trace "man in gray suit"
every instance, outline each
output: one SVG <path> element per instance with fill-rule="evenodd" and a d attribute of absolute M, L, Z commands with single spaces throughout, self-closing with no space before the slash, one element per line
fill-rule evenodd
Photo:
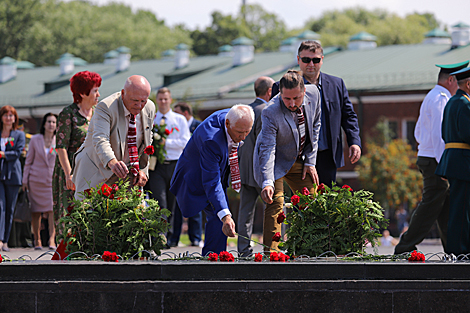
<path fill-rule="evenodd" d="M 256 182 L 262 187 L 261 196 L 266 203 L 264 218 L 263 243 L 272 250 L 277 250 L 279 242 L 273 242 L 272 238 L 275 233 L 281 231 L 281 225 L 276 221 L 283 208 L 283 181 L 285 180 L 293 191 L 302 191 L 305 187 L 309 189 L 310 193 L 314 193 L 314 185 L 319 183 L 317 172 L 315 167 L 318 147 L 318 137 L 321 121 L 321 102 L 318 88 L 314 85 L 305 86 L 301 72 L 289 71 L 280 79 L 280 93 L 272 99 L 262 113 L 262 129 L 257 139 L 253 159 L 254 164 L 253 168 Z"/>
<path fill-rule="evenodd" d="M 261 112 L 265 107 L 271 96 L 271 88 L 274 82 L 272 78 L 263 76 L 258 78 L 254 84 L 256 99 L 253 103 L 249 104 L 253 109 L 255 114 L 255 121 L 252 130 L 245 139 L 243 146 L 240 147 L 238 152 L 240 169 L 241 180 L 240 203 L 238 217 L 238 234 L 251 239 L 253 229 L 254 215 L 257 199 L 261 192 L 261 189 L 254 179 L 253 172 L 253 152 L 256 142 L 256 138 L 261 130 Z M 252 254 L 252 250 L 249 242 L 246 238 L 238 237 L 238 252 L 244 257 L 248 256 Z"/>

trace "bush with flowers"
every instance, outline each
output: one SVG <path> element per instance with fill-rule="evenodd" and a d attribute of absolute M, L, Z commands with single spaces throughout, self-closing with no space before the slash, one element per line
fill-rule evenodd
<path fill-rule="evenodd" d="M 320 183 L 315 194 L 310 194 L 308 189 L 304 188 L 301 193 L 297 191 L 291 198 L 292 212 L 288 214 L 283 223 L 290 225 L 287 231 L 287 240 L 280 243 L 279 247 L 287 251 L 289 255 L 300 255 L 317 256 L 327 251 L 331 251 L 339 255 L 355 252 L 361 253 L 368 242 L 375 246 L 377 238 L 381 237 L 380 228 L 385 228 L 389 221 L 384 218 L 383 209 L 378 203 L 372 201 L 373 193 L 364 190 L 354 191 L 347 185 L 340 187 L 335 185 L 331 188 Z"/>
<path fill-rule="evenodd" d="M 152 199 L 146 199 L 137 186 L 129 188 L 129 182 L 121 180 L 116 184 L 109 186 L 105 184 L 84 191 L 81 195 L 82 200 L 74 199 L 69 214 L 59 220 L 68 231 L 61 235 L 67 244 L 67 252 L 71 253 L 79 251 L 83 252 L 90 256 L 96 254 L 101 254 L 105 251 L 113 251 L 125 259 L 130 257 L 142 250 L 153 251 L 159 255 L 164 245 L 164 238 L 162 234 L 168 229 L 168 225 L 164 217 L 171 215 L 167 209 L 160 209 L 158 202 Z"/>

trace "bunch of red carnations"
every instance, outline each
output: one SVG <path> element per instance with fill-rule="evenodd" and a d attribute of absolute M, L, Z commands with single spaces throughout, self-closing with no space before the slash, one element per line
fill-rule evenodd
<path fill-rule="evenodd" d="M 413 250 L 408 258 L 408 261 L 425 261 L 425 255 L 422 253 L 415 250 L 414 251 Z"/>
<path fill-rule="evenodd" d="M 208 260 L 212 262 L 216 262 L 218 260 L 221 262 L 234 262 L 234 256 L 230 253 L 226 251 L 222 251 L 219 255 L 216 253 L 210 253 L 208 256 Z"/>
<path fill-rule="evenodd" d="M 281 252 L 271 252 L 270 257 L 270 261 L 279 262 L 285 262 L 289 260 L 290 258 L 289 256 Z"/>
<path fill-rule="evenodd" d="M 119 257 L 117 256 L 116 252 L 104 251 L 103 256 L 102 254 L 102 259 L 106 262 L 118 262 Z"/>

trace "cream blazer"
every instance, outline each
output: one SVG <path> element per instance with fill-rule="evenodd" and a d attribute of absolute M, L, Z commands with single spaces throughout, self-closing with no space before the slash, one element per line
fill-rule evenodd
<path fill-rule="evenodd" d="M 89 188 L 94 187 L 109 180 L 114 173 L 107 166 L 108 162 L 114 158 L 121 162 L 127 154 L 126 148 L 128 124 L 124 111 L 124 106 L 121 95 L 121 92 L 117 92 L 99 102 L 95 109 L 94 114 L 90 122 L 86 138 L 84 142 L 74 155 L 74 159 L 72 163 L 72 180 L 76 186 L 75 199 L 83 191 Z M 140 169 L 148 176 L 148 156 L 142 152 L 146 147 L 152 143 L 152 135 L 153 121 L 155 114 L 155 104 L 149 99 L 140 114 L 143 131 L 143 140 L 138 149 L 140 157 L 139 164 Z"/>

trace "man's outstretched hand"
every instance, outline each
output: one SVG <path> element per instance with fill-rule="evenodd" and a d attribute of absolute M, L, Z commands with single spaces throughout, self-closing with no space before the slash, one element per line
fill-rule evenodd
<path fill-rule="evenodd" d="M 223 233 L 227 236 L 230 237 L 235 237 L 235 224 L 231 216 L 229 215 L 227 215 L 222 218 L 223 225 L 222 228 Z"/>

